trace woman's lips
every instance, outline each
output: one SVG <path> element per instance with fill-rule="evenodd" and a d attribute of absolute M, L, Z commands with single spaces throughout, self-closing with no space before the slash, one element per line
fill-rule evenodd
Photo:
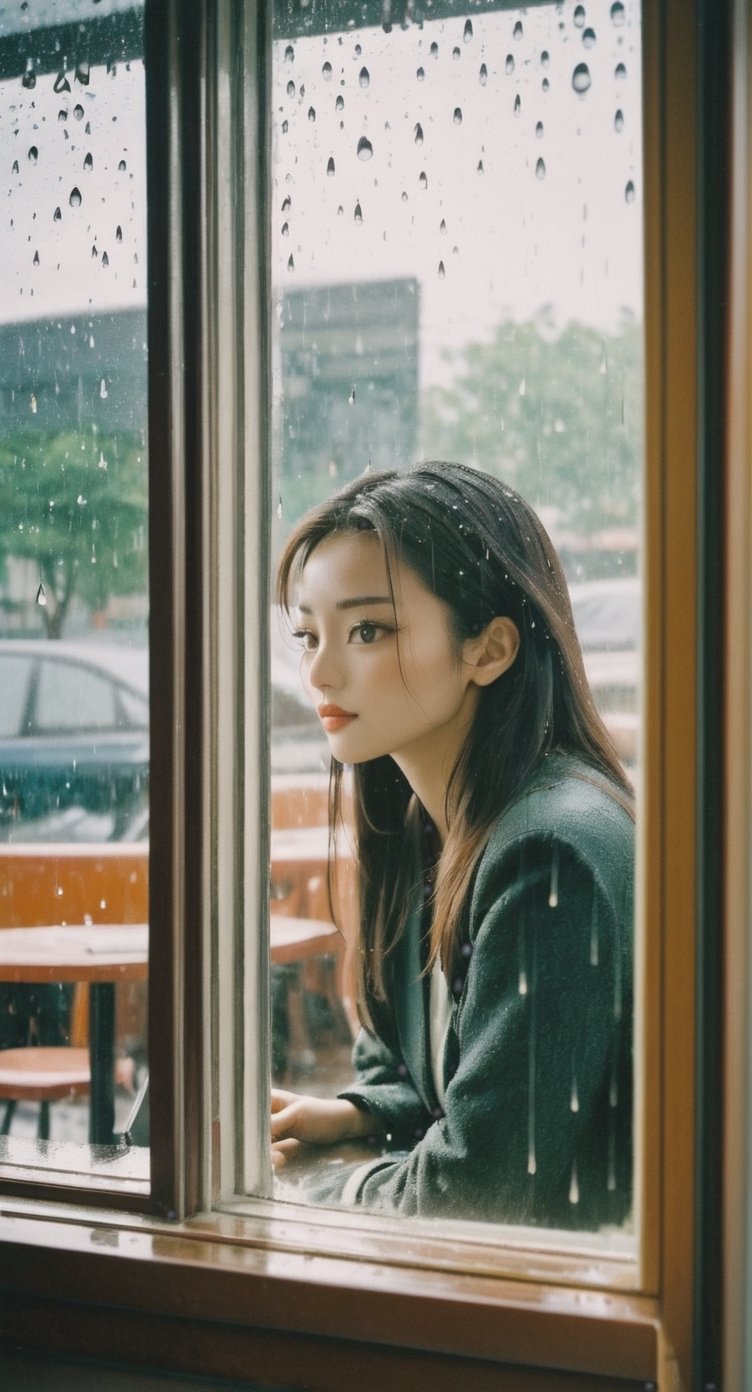
<path fill-rule="evenodd" d="M 329 704 L 322 704 L 316 708 L 325 731 L 330 732 L 335 732 L 343 728 L 358 716 L 346 711 L 335 705 Z"/>

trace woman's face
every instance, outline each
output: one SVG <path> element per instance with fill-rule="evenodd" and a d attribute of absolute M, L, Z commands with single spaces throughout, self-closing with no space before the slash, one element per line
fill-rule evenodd
<path fill-rule="evenodd" d="M 369 533 L 334 535 L 316 547 L 303 568 L 297 599 L 298 636 L 304 647 L 301 669 L 303 681 L 325 729 L 333 755 L 343 763 L 356 763 L 391 754 L 410 780 L 416 770 L 449 775 L 474 716 L 478 695 L 471 666 L 465 663 L 452 634 L 450 612 L 411 568 L 399 563 L 391 568 L 393 599 L 382 543 Z"/>

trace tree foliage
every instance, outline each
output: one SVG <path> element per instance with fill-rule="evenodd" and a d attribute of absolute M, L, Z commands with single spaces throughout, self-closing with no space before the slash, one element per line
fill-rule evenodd
<path fill-rule="evenodd" d="M 5 565 L 14 558 L 34 561 L 38 566 L 41 608 L 49 637 L 60 637 L 74 593 L 94 611 L 103 609 L 111 595 L 141 593 L 147 587 L 147 494 L 146 461 L 141 443 L 131 436 L 26 431 L 0 442 L 0 561 Z"/>
<path fill-rule="evenodd" d="M 423 401 L 423 453 L 427 456 L 450 458 L 476 466 L 505 479 L 539 509 L 554 509 L 558 524 L 586 537 L 605 527 L 632 525 L 637 521 L 642 455 L 643 405 L 641 329 L 632 319 L 625 317 L 616 333 L 610 335 L 575 321 L 557 333 L 544 316 L 533 321 L 500 323 L 491 342 L 470 344 L 444 358 L 455 373 L 448 386 L 429 388 Z"/>

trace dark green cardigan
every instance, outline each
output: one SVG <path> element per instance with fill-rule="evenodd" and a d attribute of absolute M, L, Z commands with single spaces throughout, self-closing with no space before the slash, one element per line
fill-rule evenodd
<path fill-rule="evenodd" d="M 340 1094 L 373 1113 L 391 1147 L 360 1174 L 352 1201 L 369 1210 L 590 1229 L 626 1220 L 631 1204 L 632 1154 L 632 1062 L 633 822 L 609 782 L 572 757 L 551 755 L 497 821 L 480 860 L 465 915 L 463 938 L 464 977 L 451 983 L 454 1003 L 444 1062 L 445 1108 L 439 1106 L 432 1079 L 428 1027 L 428 985 L 420 957 L 422 884 L 417 881 L 415 903 L 405 932 L 390 961 L 389 980 L 396 1034 L 389 1043 L 363 1030 L 354 1047 L 357 1081 Z M 316 1202 L 340 1203 L 351 1168 L 335 1169 L 315 1186 Z"/>

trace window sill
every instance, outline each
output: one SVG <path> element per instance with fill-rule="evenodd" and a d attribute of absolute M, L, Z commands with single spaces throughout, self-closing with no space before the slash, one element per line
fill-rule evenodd
<path fill-rule="evenodd" d="M 211 1214 L 174 1227 L 141 1217 L 86 1211 L 68 1206 L 5 1199 L 0 1202 L 0 1276 L 6 1311 L 5 1340 L 59 1352 L 118 1357 L 118 1348 L 138 1347 L 148 1359 L 168 1359 L 164 1366 L 180 1367 L 180 1337 L 165 1337 L 164 1321 L 189 1321 L 194 1358 L 189 1370 L 229 1376 L 249 1339 L 254 1341 L 253 1372 L 258 1380 L 306 1377 L 325 1340 L 390 1356 L 458 1357 L 479 1370 L 486 1364 L 566 1372 L 638 1383 L 657 1381 L 661 1342 L 658 1302 L 645 1297 L 532 1280 L 519 1281 L 475 1272 L 461 1273 L 378 1260 L 370 1234 L 359 1253 L 344 1257 L 285 1250 L 273 1221 Z M 109 1346 L 98 1355 L 94 1345 L 106 1326 Z M 47 1315 L 40 1320 L 39 1300 L 43 1299 Z M 289 1366 L 280 1373 L 282 1350 Z"/>

